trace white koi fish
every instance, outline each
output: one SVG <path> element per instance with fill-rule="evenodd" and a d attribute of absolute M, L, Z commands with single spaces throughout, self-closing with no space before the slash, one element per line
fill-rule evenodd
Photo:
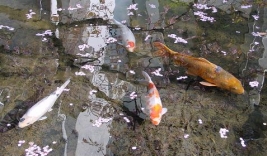
<path fill-rule="evenodd" d="M 18 127 L 23 128 L 27 126 L 32 124 L 38 120 L 42 120 L 46 118 L 42 116 L 47 112 L 53 110 L 51 109 L 54 104 L 65 88 L 69 83 L 70 81 L 70 77 L 63 85 L 48 96 L 47 96 L 38 102 L 29 109 L 22 117 L 19 122 Z"/>
<path fill-rule="evenodd" d="M 146 104 L 146 108 L 141 110 L 150 117 L 151 121 L 154 125 L 158 125 L 160 123 L 162 115 L 166 113 L 167 112 L 167 108 L 162 108 L 162 103 L 160 98 L 159 93 L 156 87 L 152 81 L 151 78 L 146 72 L 142 71 L 143 76 L 144 76 L 146 81 L 148 81 L 148 94 L 146 98 L 147 98 Z"/>
<path fill-rule="evenodd" d="M 123 24 L 119 22 L 114 19 L 109 20 L 114 24 L 115 24 L 121 29 L 122 35 L 121 34 L 122 38 L 122 42 L 121 44 L 126 47 L 127 50 L 131 52 L 133 52 L 136 46 L 135 44 L 136 42 L 135 37 L 131 30 L 125 25 L 123 25 Z"/>

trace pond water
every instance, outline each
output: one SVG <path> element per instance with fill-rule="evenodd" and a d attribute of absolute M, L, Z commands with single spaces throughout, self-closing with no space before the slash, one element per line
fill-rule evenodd
<path fill-rule="evenodd" d="M 266 155 L 267 106 L 266 87 L 264 83 L 267 66 L 267 34 L 266 1 L 232 0 L 212 0 L 208 1 L 176 0 L 66 0 L 37 1 L 25 0 L 18 1 L 10 0 L 1 0 L 0 5 L 0 134 L 1 141 L 0 156 L 36 155 L 93 156 L 158 155 L 162 156 L 177 155 Z M 217 65 L 216 71 L 222 68 L 240 80 L 245 91 L 242 95 L 217 87 L 204 86 L 199 83 L 203 81 L 200 77 L 189 75 L 185 67 L 176 65 L 175 56 L 165 57 L 155 55 L 158 48 L 153 46 L 154 41 L 161 42 L 174 51 L 198 58 L 204 58 Z M 70 77 L 70 82 L 53 106 L 52 110 L 45 114 L 46 118 L 23 128 L 17 127 L 21 117 L 38 102 L 57 90 Z M 147 72 L 158 90 L 163 106 L 169 110 L 163 115 L 159 125 L 153 125 L 148 116 L 141 109 L 146 106 L 147 86 L 142 71 Z M 197 65 L 195 69 L 202 70 Z M 36 114 L 42 111 L 37 109 Z"/>

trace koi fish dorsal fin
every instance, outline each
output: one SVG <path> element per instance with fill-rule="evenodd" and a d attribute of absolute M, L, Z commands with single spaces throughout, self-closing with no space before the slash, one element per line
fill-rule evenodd
<path fill-rule="evenodd" d="M 196 59 L 198 59 L 198 60 L 206 63 L 213 64 L 206 59 L 201 57 Z"/>
<path fill-rule="evenodd" d="M 147 82 L 152 82 L 151 77 L 144 71 L 142 71 L 142 74 Z"/>

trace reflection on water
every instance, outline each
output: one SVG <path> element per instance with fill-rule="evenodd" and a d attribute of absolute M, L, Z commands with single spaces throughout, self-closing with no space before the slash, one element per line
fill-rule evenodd
<path fill-rule="evenodd" d="M 110 137 L 109 132 L 109 124 L 107 124 L 110 120 L 112 116 L 111 116 L 113 113 L 112 108 L 107 101 L 103 100 L 104 99 L 96 98 L 93 93 L 89 98 L 91 103 L 88 107 L 88 109 L 81 113 L 79 115 L 77 119 L 76 125 L 75 127 L 78 132 L 78 140 L 77 144 L 76 153 L 75 155 L 102 155 L 104 154 L 106 150 L 106 146 L 105 145 L 107 144 Z M 104 109 L 107 108 L 109 109 Z"/>
<path fill-rule="evenodd" d="M 26 155 L 25 149 L 33 153 L 44 152 L 49 155 L 195 155 L 263 155 L 267 150 L 265 146 L 266 124 L 265 72 L 266 38 L 265 34 L 266 25 L 265 8 L 259 1 L 255 2 L 238 0 L 234 1 L 199 1 L 195 5 L 190 1 L 135 0 L 104 0 L 34 1 L 0 1 L 0 113 L 1 117 L 0 128 L 1 145 L 0 150 L 2 155 Z M 195 77 L 187 75 L 184 68 L 175 66 L 169 57 L 154 57 L 155 48 L 151 44 L 155 41 L 160 41 L 176 51 L 198 57 L 203 57 L 221 66 L 241 80 L 247 93 L 243 95 L 236 95 L 214 87 L 206 87 L 199 84 L 199 80 Z M 17 129 L 18 119 L 34 104 L 63 83 L 68 77 L 72 77 L 68 94 L 60 97 L 53 107 L 54 111 L 47 113 L 48 118 L 23 129 Z M 168 107 L 168 111 L 162 118 L 161 123 L 157 126 L 152 125 L 148 118 L 140 109 L 146 105 L 147 88 L 140 71 L 146 71 L 151 77 L 158 89 L 164 106 Z M 222 138 L 219 133 L 222 129 L 228 131 Z M 45 148 L 40 151 L 36 151 L 38 146 Z M 134 44 L 134 51 L 130 50 Z"/>

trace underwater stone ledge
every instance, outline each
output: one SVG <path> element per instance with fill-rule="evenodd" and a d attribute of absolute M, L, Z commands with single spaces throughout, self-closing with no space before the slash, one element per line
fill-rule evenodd
<path fill-rule="evenodd" d="M 262 42 L 264 46 L 264 50 L 265 49 L 263 54 L 262 59 L 261 57 L 258 61 L 260 66 L 265 70 L 267 69 L 267 37 L 266 36 L 262 38 Z"/>

